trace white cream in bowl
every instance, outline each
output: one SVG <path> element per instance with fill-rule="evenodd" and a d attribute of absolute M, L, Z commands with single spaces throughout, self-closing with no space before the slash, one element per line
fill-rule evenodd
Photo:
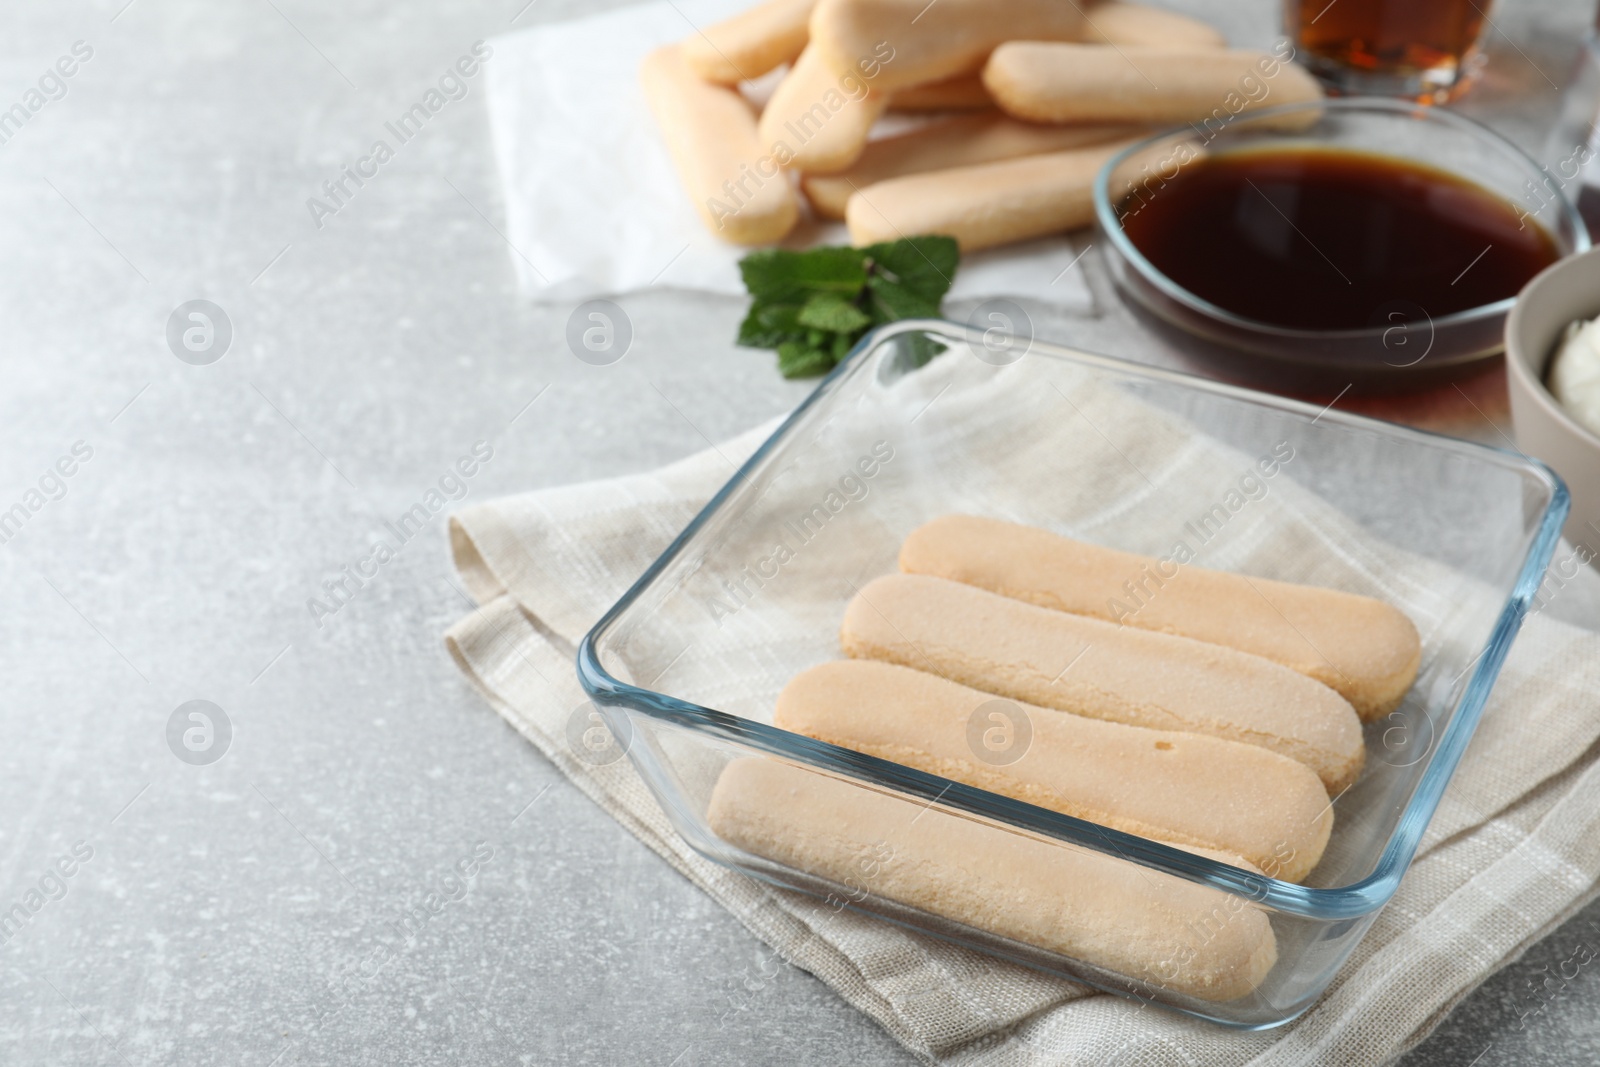
<path fill-rule="evenodd" d="M 1600 436 L 1600 319 L 1585 322 L 1581 320 L 1574 322 L 1568 327 L 1553 359 L 1548 374 L 1548 386 L 1552 394 L 1572 418 L 1593 433 Z"/>

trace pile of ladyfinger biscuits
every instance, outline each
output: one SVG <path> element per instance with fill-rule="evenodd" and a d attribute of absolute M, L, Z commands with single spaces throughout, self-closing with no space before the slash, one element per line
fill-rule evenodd
<path fill-rule="evenodd" d="M 776 701 L 775 726 L 1287 881 L 1304 881 L 1330 841 L 1335 799 L 1361 775 L 1365 754 L 1362 725 L 1393 712 L 1414 682 L 1422 656 L 1418 633 L 1406 614 L 1375 598 L 1141 557 L 993 518 L 949 514 L 916 528 L 900 546 L 899 571 L 862 586 L 844 613 L 839 642 L 847 658 L 809 668 L 791 680 Z M 1256 990 L 1277 959 L 1275 937 L 1265 912 L 1234 897 L 1101 854 L 1064 848 L 771 761 L 746 759 L 726 767 L 712 797 L 710 816 L 715 833 L 742 848 L 876 895 L 1201 999 L 1231 1000 Z M 867 872 L 860 857 L 876 844 L 880 857 Z"/>
<path fill-rule="evenodd" d="M 783 0 L 770 0 L 649 54 L 642 67 L 643 88 L 689 198 L 712 233 L 734 244 L 759 246 L 784 239 L 809 207 L 820 218 L 844 219 L 857 246 L 927 233 L 952 236 L 966 252 L 1074 229 L 1092 221 L 1091 182 L 1103 163 L 1154 128 L 1189 122 L 1202 134 L 1259 108 L 1321 99 L 1316 80 L 1279 53 L 1230 50 L 1213 27 L 1181 15 L 1122 0 Z M 939 120 L 898 136 L 869 139 L 875 125 L 889 111 L 946 113 Z M 739 86 L 788 64 L 781 81 L 759 112 Z"/>

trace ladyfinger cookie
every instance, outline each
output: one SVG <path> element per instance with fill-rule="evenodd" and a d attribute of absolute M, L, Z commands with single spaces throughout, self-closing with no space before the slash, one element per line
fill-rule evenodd
<path fill-rule="evenodd" d="M 1126 139 L 1110 143 L 897 177 L 861 189 L 848 198 L 845 215 L 852 243 L 859 245 L 892 240 L 903 234 L 936 234 L 954 237 L 965 252 L 1079 228 L 1093 219 L 1092 184 L 1101 165 L 1126 146 Z"/>
<path fill-rule="evenodd" d="M 708 820 L 714 834 L 739 849 L 844 886 L 857 901 L 872 895 L 1085 962 L 1147 984 L 1217 1003 L 1249 995 L 1261 984 L 1277 958 L 1276 940 L 1266 913 L 1242 898 L 1096 852 L 1019 834 L 773 760 L 747 757 L 724 767 L 709 799 Z"/>
<path fill-rule="evenodd" d="M 1079 39 L 1084 43 L 1164 47 L 1191 49 L 1226 48 L 1226 38 L 1210 24 L 1172 11 L 1140 4 L 1112 0 L 1089 7 L 1085 15 L 1085 28 Z"/>
<path fill-rule="evenodd" d="M 1015 40 L 995 48 L 984 68 L 983 81 L 997 102 L 1009 114 L 1035 122 L 1136 122 L 1153 124 L 1198 121 L 1219 115 L 1227 117 L 1267 107 L 1321 100 L 1321 87 L 1306 70 L 1264 52 L 1057 43 Z"/>
<path fill-rule="evenodd" d="M 1392 712 L 1412 685 L 1420 665 L 1421 647 L 1417 629 L 1405 614 L 1382 601 L 1345 592 L 1205 569 L 1170 556 L 1160 560 L 1080 542 L 1038 528 L 967 515 L 947 515 L 924 524 L 905 538 L 899 557 L 901 571 L 950 579 L 1043 607 L 1235 648 L 1280 663 L 1337 691 L 1368 721 Z"/>
<path fill-rule="evenodd" d="M 784 165 L 806 172 L 826 173 L 842 170 L 855 162 L 865 146 L 870 129 L 888 105 L 889 96 L 872 88 L 867 79 L 852 73 L 838 74 L 811 48 L 807 47 L 780 83 L 760 116 L 758 131 L 761 140 Z"/>
<path fill-rule="evenodd" d="M 1268 659 L 1191 638 L 1119 626 L 1102 620 L 1055 611 L 943 578 L 900 574 L 879 577 L 861 589 L 846 610 L 839 637 L 846 655 L 907 665 L 998 696 L 1100 719 L 1163 730 L 1198 733 L 1263 747 L 1304 763 L 1318 775 L 1330 795 L 1336 795 L 1356 779 L 1366 755 L 1360 723 L 1352 707 L 1332 689 Z"/>
<path fill-rule="evenodd" d="M 1112 0 L 1086 9 L 1084 25 L 1077 39 L 1084 43 L 1152 46 L 1194 49 L 1227 47 L 1223 35 L 1208 24 L 1177 13 L 1144 5 Z M 994 100 L 983 83 L 980 69 L 897 90 L 891 102 L 890 110 L 910 112 L 974 110 L 994 106 Z"/>
<path fill-rule="evenodd" d="M 676 45 L 650 52 L 641 66 L 641 82 L 686 191 L 707 228 L 719 238 L 737 244 L 763 244 L 781 239 L 799 218 L 798 196 L 787 178 L 761 145 L 753 109 L 737 91 L 705 82 L 688 67 Z"/>
<path fill-rule="evenodd" d="M 1008 40 L 1056 41 L 1077 39 L 1084 29 L 1082 10 L 1076 3 L 1057 0 L 1011 0 L 1000 10 L 989 0 L 818 0 L 810 21 L 810 40 L 837 72 L 865 69 L 864 64 L 880 64 L 876 87 L 888 92 L 976 70 L 995 47 Z"/>
<path fill-rule="evenodd" d="M 981 79 L 981 71 L 972 71 L 937 81 L 908 87 L 895 92 L 890 103 L 890 110 L 906 112 L 961 111 L 991 108 L 995 105 Z"/>
<path fill-rule="evenodd" d="M 808 23 L 816 0 L 769 0 L 693 34 L 681 43 L 684 60 L 703 79 L 717 84 L 730 85 L 756 78 L 797 57 L 805 46 L 809 37 Z"/>
<path fill-rule="evenodd" d="M 992 112 L 959 116 L 932 123 L 904 134 L 869 142 L 858 160 L 847 169 L 835 175 L 806 175 L 801 186 L 816 213 L 827 218 L 845 219 L 848 200 L 856 191 L 896 177 L 1126 140 L 1141 132 L 1138 126 L 1070 126 L 1029 124 Z"/>
<path fill-rule="evenodd" d="M 920 671 L 870 659 L 823 663 L 794 677 L 776 700 L 775 726 L 1109 827 L 1183 846 L 1201 846 L 1239 855 L 1259 869 L 1293 882 L 1305 877 L 1321 859 L 1334 817 L 1321 781 L 1306 765 L 1263 748 L 1196 734 L 1147 729 L 1011 702 Z"/>

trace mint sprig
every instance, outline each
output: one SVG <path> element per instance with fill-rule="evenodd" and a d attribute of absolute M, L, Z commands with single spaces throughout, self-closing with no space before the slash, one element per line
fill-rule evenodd
<path fill-rule="evenodd" d="M 741 274 L 753 301 L 736 339 L 739 345 L 777 350 L 779 371 L 787 378 L 814 377 L 832 369 L 870 327 L 906 318 L 937 317 L 960 260 L 956 240 L 940 236 L 922 236 L 862 247 L 824 247 L 800 251 L 771 249 L 754 252 L 740 261 Z"/>

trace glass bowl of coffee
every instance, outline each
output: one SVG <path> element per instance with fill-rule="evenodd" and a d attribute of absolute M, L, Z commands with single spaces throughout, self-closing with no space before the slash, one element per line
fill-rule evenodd
<path fill-rule="evenodd" d="M 1350 388 L 1371 392 L 1420 388 L 1463 376 L 1501 353 L 1504 319 L 1521 287 L 1544 267 L 1590 245 L 1581 217 L 1532 158 L 1485 126 L 1450 112 L 1383 98 L 1347 98 L 1271 109 L 1166 132 L 1131 146 L 1108 163 L 1095 182 L 1095 207 L 1112 275 L 1120 290 L 1159 331 L 1179 338 L 1181 347 L 1230 376 L 1275 388 L 1312 392 Z"/>

